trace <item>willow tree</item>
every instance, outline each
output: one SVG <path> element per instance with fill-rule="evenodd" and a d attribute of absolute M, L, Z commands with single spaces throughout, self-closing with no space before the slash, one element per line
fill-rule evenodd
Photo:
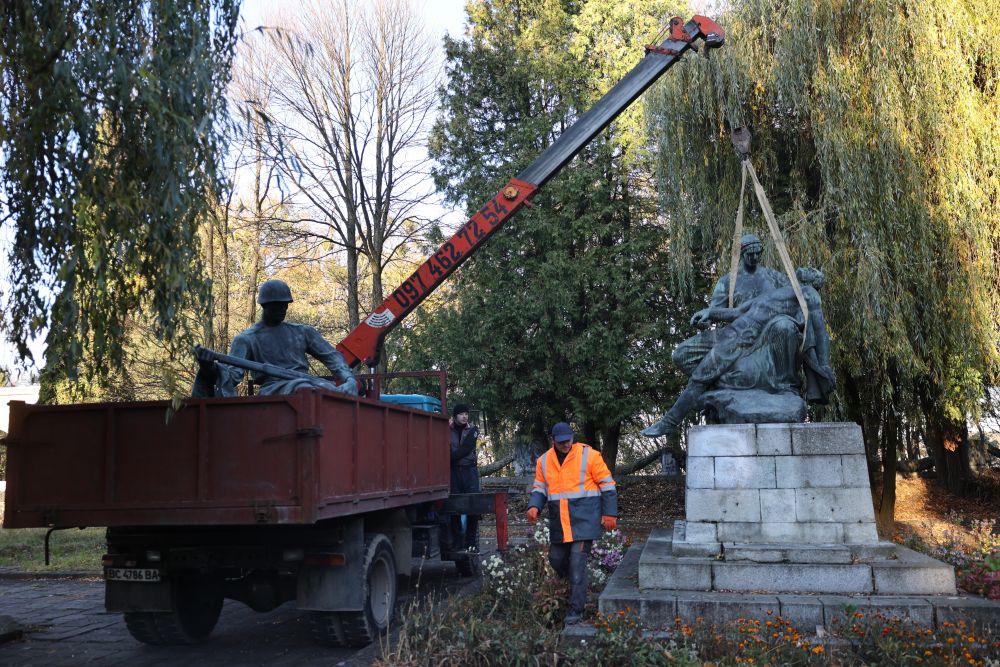
<path fill-rule="evenodd" d="M 962 453 L 967 444 L 966 418 L 1000 374 L 1000 218 L 1000 44 L 1000 11 L 992 0 L 946 1 L 738 0 L 720 21 L 727 27 L 727 45 L 709 60 L 695 59 L 656 89 L 648 117 L 658 148 L 661 203 L 671 222 L 674 286 L 688 290 L 693 276 L 721 271 L 732 235 L 741 168 L 729 141 L 729 128 L 746 125 L 754 131 L 753 161 L 771 195 L 796 264 L 822 266 L 830 280 L 823 296 L 839 381 L 839 401 L 831 415 L 861 423 L 873 473 L 882 472 L 881 525 L 892 520 L 897 453 L 905 424 L 920 426 L 941 478 L 956 492 L 966 488 L 970 473 Z M 687 104 L 674 104 L 678 91 L 687 91 Z M 750 222 L 767 232 L 756 211 Z"/>
<path fill-rule="evenodd" d="M 216 173 L 223 141 L 219 123 L 234 44 L 239 0 L 16 0 L 4 3 L 0 18 L 0 146 L 3 229 L 11 237 L 8 281 L 0 325 L 24 359 L 30 358 L 29 341 L 46 333 L 48 374 L 74 376 L 83 357 L 88 374 L 105 374 L 124 365 L 122 340 L 130 314 L 147 308 L 153 314 L 155 336 L 167 341 L 183 341 L 187 333 L 178 316 L 182 311 L 206 312 L 209 291 L 200 269 L 198 226 L 222 185 Z"/>

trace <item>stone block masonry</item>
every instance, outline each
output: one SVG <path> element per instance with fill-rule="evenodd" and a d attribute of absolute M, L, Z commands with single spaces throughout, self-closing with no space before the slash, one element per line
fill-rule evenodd
<path fill-rule="evenodd" d="M 631 550 L 599 599 L 601 611 L 639 608 L 642 624 L 650 628 L 672 625 L 675 614 L 689 623 L 701 617 L 708 623 L 779 613 L 811 627 L 829 626 L 845 606 L 877 609 L 930 627 L 960 613 L 971 614 L 993 628 L 1000 617 L 1000 604 L 977 607 L 967 599 L 957 597 L 953 567 L 893 543 L 878 541 L 861 432 L 855 424 L 737 424 L 696 427 L 689 431 L 685 520 L 676 520 L 671 530 L 654 528 L 644 546 Z"/>
<path fill-rule="evenodd" d="M 700 426 L 689 430 L 686 490 L 686 521 L 714 525 L 719 548 L 726 542 L 778 543 L 789 542 L 810 542 L 870 544 L 878 541 L 860 427 L 852 423 L 826 423 L 822 424 L 747 424 Z M 704 547 L 705 530 L 687 539 Z"/>

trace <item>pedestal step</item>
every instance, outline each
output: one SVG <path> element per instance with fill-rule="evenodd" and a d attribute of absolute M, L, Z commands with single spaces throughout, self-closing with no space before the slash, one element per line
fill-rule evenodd
<path fill-rule="evenodd" d="M 744 591 L 784 593 L 824 593 L 892 595 L 955 594 L 955 575 L 951 566 L 899 545 L 884 543 L 872 545 L 766 545 L 724 544 L 722 553 L 715 557 L 675 555 L 666 529 L 653 530 L 641 555 L 638 567 L 638 580 L 640 589 L 659 589 L 701 591 Z"/>
<path fill-rule="evenodd" d="M 862 592 L 853 595 L 743 592 L 728 592 L 697 590 L 682 590 L 679 585 L 666 589 L 672 583 L 664 578 L 659 588 L 649 589 L 642 585 L 640 561 L 653 542 L 633 546 L 609 581 L 599 600 L 599 610 L 603 615 L 625 611 L 638 614 L 644 627 L 652 629 L 672 627 L 677 617 L 692 625 L 700 618 L 704 624 L 721 626 L 740 618 L 766 618 L 780 615 L 802 630 L 811 631 L 818 626 L 832 629 L 836 619 L 842 619 L 856 611 L 868 613 L 879 612 L 888 617 L 908 618 L 913 622 L 926 627 L 935 628 L 946 622 L 957 623 L 960 619 L 974 622 L 981 628 L 1000 632 L 1000 603 L 973 596 L 945 595 L 881 595 Z M 673 566 L 684 572 L 683 559 L 677 558 Z"/>

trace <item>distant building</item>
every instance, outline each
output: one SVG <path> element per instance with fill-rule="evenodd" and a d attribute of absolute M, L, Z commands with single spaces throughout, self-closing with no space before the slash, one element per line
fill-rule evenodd
<path fill-rule="evenodd" d="M 33 404 L 38 400 L 40 387 L 37 385 L 31 385 L 8 387 L 0 387 L 0 431 L 6 433 L 9 429 L 9 405 L 10 401 L 22 401 Z"/>

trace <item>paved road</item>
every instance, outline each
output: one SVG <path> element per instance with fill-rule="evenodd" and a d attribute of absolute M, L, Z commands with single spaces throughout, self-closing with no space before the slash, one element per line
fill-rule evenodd
<path fill-rule="evenodd" d="M 173 647 L 152 647 L 139 643 L 130 636 L 120 614 L 109 614 L 104 611 L 103 583 L 102 579 L 18 579 L 0 578 L 0 615 L 10 616 L 25 628 L 26 639 L 0 645 L 0 664 L 4 667 L 75 667 L 85 664 L 115 666 L 249 667 L 259 665 L 270 667 L 321 665 L 325 666 L 370 664 L 373 652 L 320 647 L 310 637 L 306 615 L 289 603 L 269 613 L 256 613 L 241 603 L 227 601 L 216 629 L 205 643 L 195 646 Z M 421 576 L 420 591 L 436 590 L 445 595 L 471 582 L 456 576 L 452 564 L 428 561 Z M 403 608 L 415 593 L 417 578 L 412 577 L 410 586 L 400 590 L 399 608 Z"/>

